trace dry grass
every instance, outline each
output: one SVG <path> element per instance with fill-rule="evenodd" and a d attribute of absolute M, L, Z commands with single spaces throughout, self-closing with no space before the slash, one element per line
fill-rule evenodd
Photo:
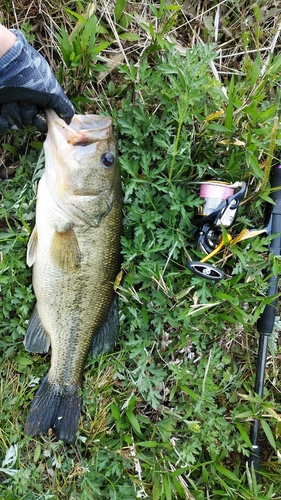
<path fill-rule="evenodd" d="M 279 1 L 238 2 L 227 0 L 207 2 L 170 2 L 174 6 L 182 6 L 179 11 L 171 10 L 169 14 L 159 19 L 153 15 L 148 1 L 127 1 L 125 11 L 132 16 L 132 21 L 126 32 L 139 36 L 137 41 L 129 42 L 119 37 L 118 26 L 114 21 L 114 7 L 117 2 L 102 0 L 98 2 L 85 2 L 80 14 L 96 11 L 97 16 L 108 29 L 114 39 L 110 47 L 103 52 L 102 57 L 109 65 L 108 73 L 112 72 L 122 62 L 138 64 L 139 58 L 151 43 L 151 37 L 146 27 L 151 25 L 156 33 L 163 34 L 164 38 L 175 43 L 180 53 L 198 43 L 212 43 L 216 46 L 217 56 L 214 70 L 217 77 L 224 81 L 229 79 L 232 74 L 243 74 L 243 66 L 245 55 L 254 59 L 259 52 L 265 64 L 273 53 L 278 54 L 281 47 L 280 33 L 281 29 L 281 6 Z M 70 33 L 75 25 L 66 9 L 77 10 L 75 2 L 15 0 L 11 2 L 2 2 L 0 9 L 0 19 L 10 28 L 20 29 L 26 22 L 31 26 L 30 33 L 35 36 L 35 46 L 50 63 L 56 73 L 61 60 L 59 56 L 59 47 L 55 35 L 60 32 L 62 24 Z M 94 89 L 98 90 L 100 78 L 92 84 Z M 151 2 L 155 7 L 159 6 L 158 2 Z"/>

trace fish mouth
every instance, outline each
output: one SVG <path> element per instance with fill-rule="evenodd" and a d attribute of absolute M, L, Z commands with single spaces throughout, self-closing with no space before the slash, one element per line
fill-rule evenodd
<path fill-rule="evenodd" d="M 110 138 L 112 134 L 112 118 L 104 116 L 91 114 L 85 115 L 74 115 L 70 124 L 68 125 L 56 114 L 54 110 L 46 109 L 45 114 L 47 123 L 48 133 L 51 137 L 52 142 L 59 145 L 63 139 L 69 144 L 73 146 L 79 146 L 84 147 L 96 142 L 98 142 Z"/>
<path fill-rule="evenodd" d="M 46 116 L 48 131 L 44 144 L 45 158 L 45 166 L 46 178 L 52 191 L 55 185 L 55 197 L 65 199 L 66 194 L 76 196 L 95 196 L 99 197 L 106 184 L 107 174 L 105 173 L 106 169 L 102 160 L 104 151 L 109 152 L 114 151 L 115 155 L 116 146 L 112 131 L 112 118 L 93 114 L 85 115 L 75 115 L 69 125 L 64 122 L 54 111 L 47 109 Z"/>

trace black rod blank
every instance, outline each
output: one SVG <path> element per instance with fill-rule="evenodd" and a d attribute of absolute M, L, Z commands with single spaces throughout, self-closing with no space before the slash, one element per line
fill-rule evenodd
<path fill-rule="evenodd" d="M 266 306 L 257 323 L 257 328 L 259 335 L 259 343 L 256 370 L 255 393 L 262 397 L 264 389 L 268 343 L 269 338 L 273 331 L 276 313 L 277 298 Z M 269 252 L 276 256 L 281 256 L 281 233 L 281 218 L 281 165 L 273 167 L 271 171 L 271 188 L 280 188 L 272 192 L 271 196 L 275 204 L 268 207 L 266 224 L 266 228 L 268 235 L 276 235 L 271 242 L 269 248 Z M 259 429 L 260 423 L 257 418 L 252 422 L 250 436 L 252 448 L 248 463 L 250 467 L 252 466 L 258 478 L 260 447 L 258 442 L 259 436 Z M 277 294 L 278 284 L 278 276 L 275 276 L 271 270 L 268 274 L 269 277 L 268 282 L 267 298 Z"/>

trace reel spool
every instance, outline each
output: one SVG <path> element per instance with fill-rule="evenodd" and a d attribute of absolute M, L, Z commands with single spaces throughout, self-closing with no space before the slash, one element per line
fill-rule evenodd
<path fill-rule="evenodd" d="M 205 200 L 205 202 L 198 210 L 198 214 L 202 216 L 207 216 L 211 214 L 218 209 L 221 203 L 228 198 L 233 196 L 235 189 L 240 183 L 232 184 L 226 183 L 219 181 L 207 181 L 201 183 L 200 188 L 199 197 Z"/>
<path fill-rule="evenodd" d="M 224 274 L 221 270 L 206 262 L 214 256 L 228 243 L 232 240 L 232 236 L 228 233 L 223 237 L 223 228 L 230 228 L 233 224 L 236 218 L 238 209 L 240 202 L 244 197 L 246 192 L 246 182 L 237 182 L 233 184 L 217 181 L 208 181 L 201 183 L 192 183 L 195 184 L 200 184 L 200 190 L 199 197 L 205 201 L 199 208 L 198 213 L 198 217 L 192 222 L 199 227 L 195 231 L 198 235 L 197 248 L 207 256 L 199 261 L 188 261 L 187 268 L 196 275 L 209 280 L 217 281 L 223 278 Z M 235 192 L 238 187 L 239 191 Z"/>

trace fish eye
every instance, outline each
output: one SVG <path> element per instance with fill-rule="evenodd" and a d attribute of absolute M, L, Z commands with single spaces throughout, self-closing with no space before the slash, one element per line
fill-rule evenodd
<path fill-rule="evenodd" d="M 106 153 L 102 156 L 101 160 L 103 164 L 107 167 L 109 167 L 114 163 L 115 159 L 113 154 L 111 153 Z"/>

